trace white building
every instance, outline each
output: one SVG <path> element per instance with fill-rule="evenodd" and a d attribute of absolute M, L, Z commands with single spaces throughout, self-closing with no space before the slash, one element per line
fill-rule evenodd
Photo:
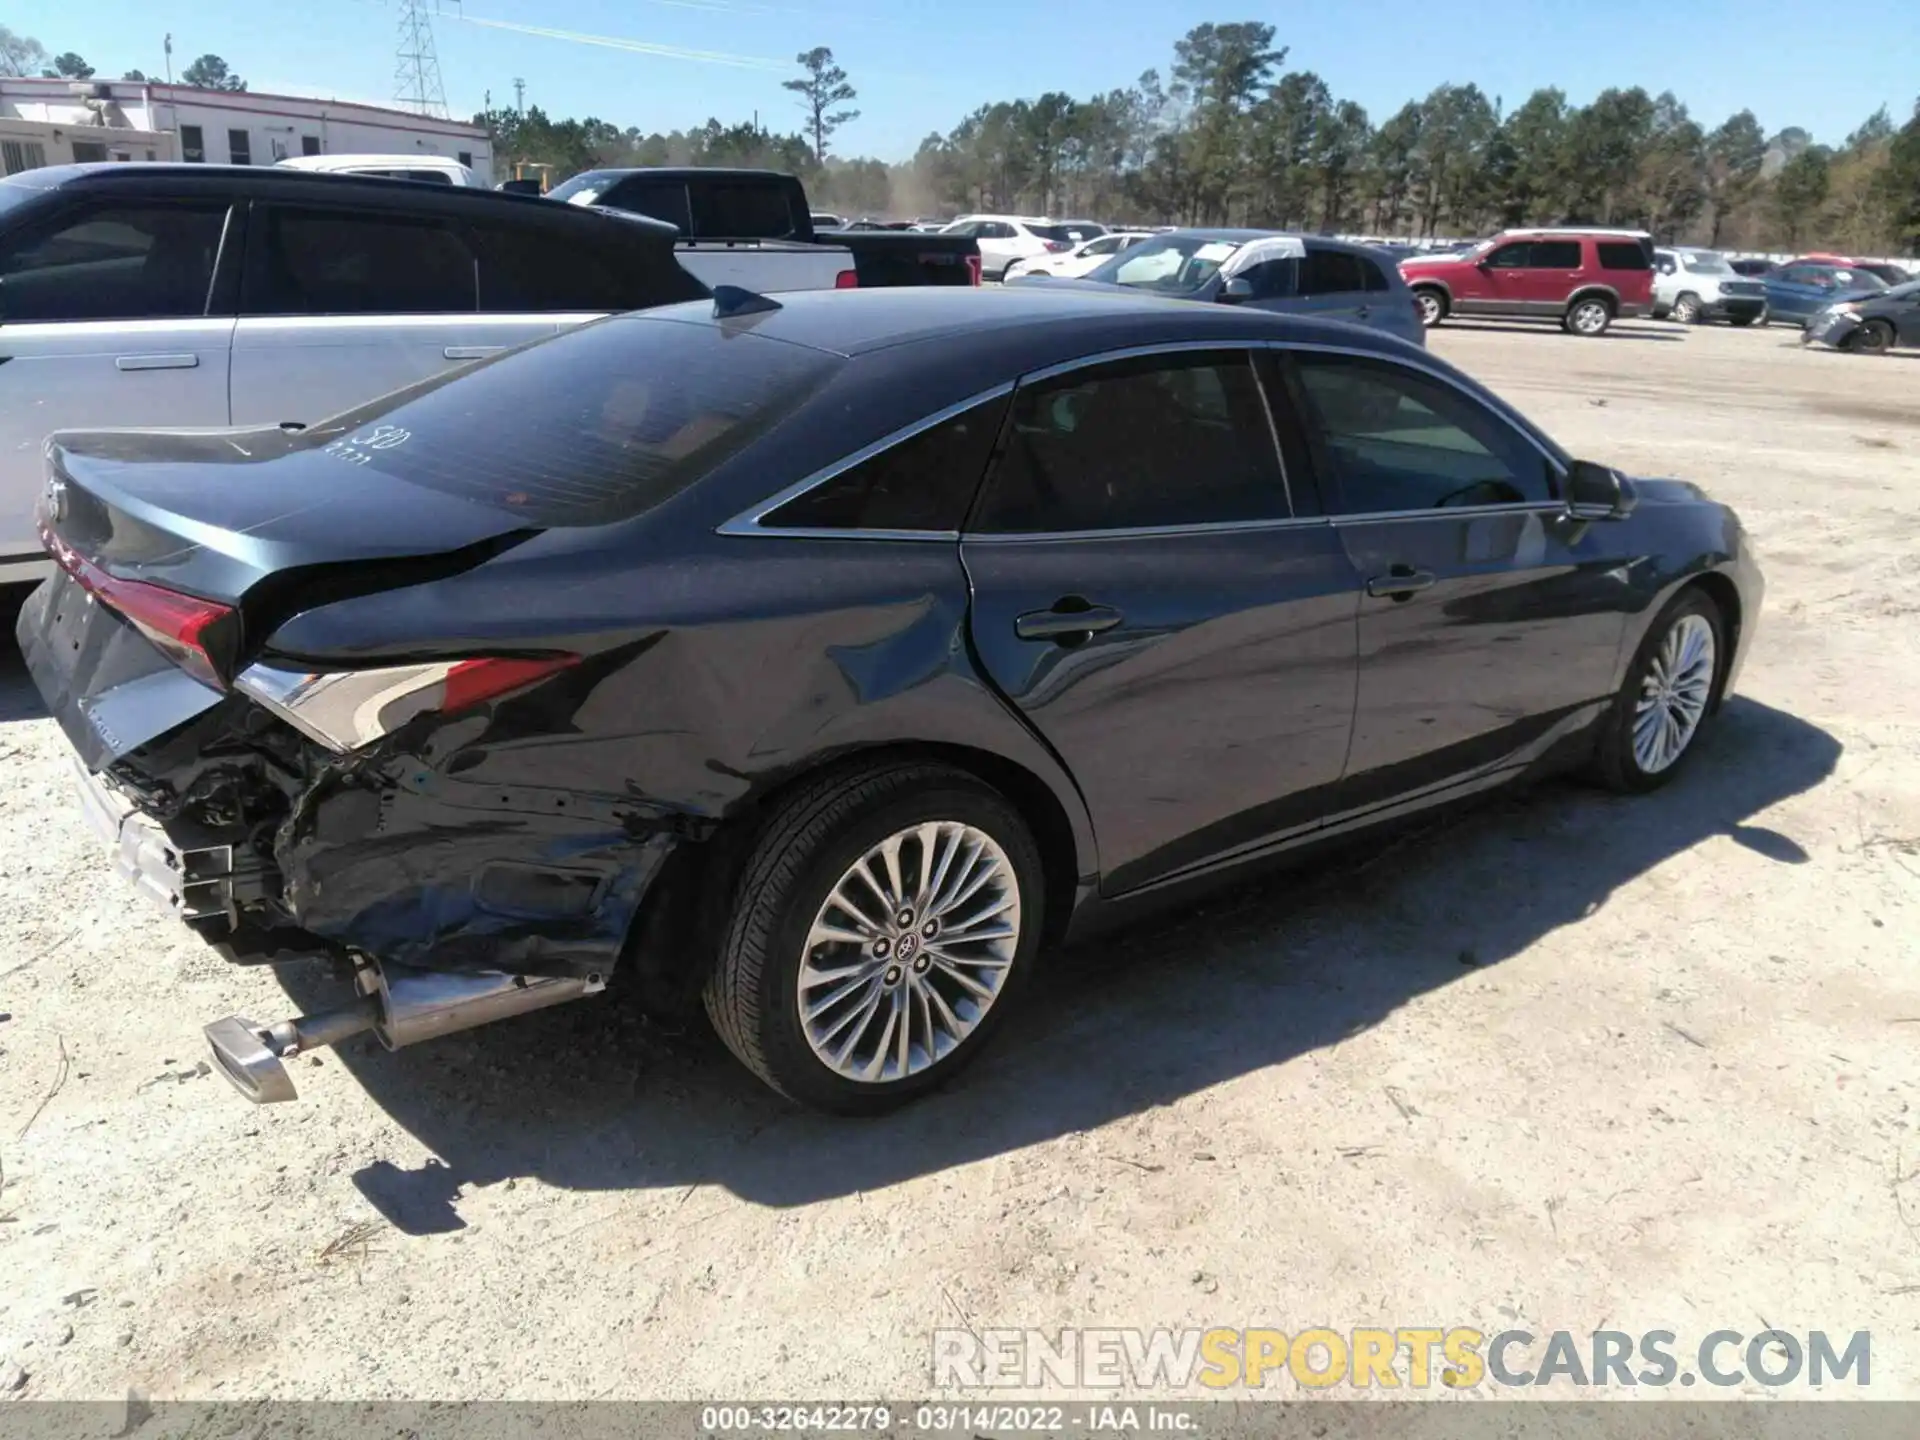
<path fill-rule="evenodd" d="M 217 91 L 158 82 L 0 78 L 0 171 L 9 174 L 38 166 L 89 161 L 173 161 L 267 165 L 287 156 L 348 153 L 440 155 L 470 166 L 485 183 L 492 184 L 491 151 L 487 132 L 479 127 L 361 103 L 254 93 Z"/>

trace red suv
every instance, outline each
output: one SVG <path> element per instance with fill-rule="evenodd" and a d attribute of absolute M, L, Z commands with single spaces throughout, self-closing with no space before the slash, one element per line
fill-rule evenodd
<path fill-rule="evenodd" d="M 1616 317 L 1646 315 L 1651 305 L 1654 273 L 1651 236 L 1641 231 L 1574 228 L 1508 230 L 1459 254 L 1445 257 L 1405 259 L 1400 268 L 1417 301 L 1423 323 L 1430 328 L 1453 314 L 1557 319 L 1570 334 L 1601 336 Z"/>

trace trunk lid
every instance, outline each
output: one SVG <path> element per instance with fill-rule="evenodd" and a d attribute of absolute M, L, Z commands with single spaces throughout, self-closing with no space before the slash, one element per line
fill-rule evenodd
<path fill-rule="evenodd" d="M 96 771 L 223 701 L 225 685 L 285 619 L 312 605 L 455 574 L 536 532 L 519 516 L 465 498 L 397 481 L 356 458 L 382 427 L 345 433 L 332 421 L 323 432 L 289 435 L 277 430 L 149 433 L 127 431 L 61 432 L 49 445 L 50 477 L 39 507 L 40 530 L 61 569 L 23 605 L 15 631 L 23 659 L 47 706 L 88 769 Z M 209 663 L 190 667 L 155 626 L 184 630 Z"/>

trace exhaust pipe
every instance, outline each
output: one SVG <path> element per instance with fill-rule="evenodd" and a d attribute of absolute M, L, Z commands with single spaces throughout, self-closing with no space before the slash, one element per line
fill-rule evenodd
<path fill-rule="evenodd" d="M 310 1016 L 298 1016 L 267 1026 L 235 1014 L 204 1027 L 218 1069 L 246 1098 L 259 1105 L 297 1099 L 295 1086 L 284 1062 L 302 1053 L 336 1044 L 371 1030 L 389 1050 L 599 993 L 605 988 L 604 977 L 575 978 L 444 972 L 366 961 L 354 978 L 360 997 L 351 1004 Z"/>

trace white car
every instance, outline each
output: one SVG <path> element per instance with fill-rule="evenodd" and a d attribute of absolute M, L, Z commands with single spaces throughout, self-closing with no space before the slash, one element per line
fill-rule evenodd
<path fill-rule="evenodd" d="M 473 169 L 452 158 L 436 155 L 327 154 L 284 158 L 275 163 L 281 167 L 360 176 L 441 183 L 470 188 L 488 188 Z"/>
<path fill-rule="evenodd" d="M 1655 250 L 1655 275 L 1651 311 L 1653 319 L 1670 318 L 1688 325 L 1722 319 L 1739 326 L 1749 326 L 1766 314 L 1768 290 L 1762 281 L 1739 275 L 1719 252 L 1693 247 L 1677 247 Z"/>
<path fill-rule="evenodd" d="M 1056 223 L 1042 218 L 1007 215 L 975 214 L 962 216 L 946 226 L 942 233 L 972 236 L 979 246 L 982 276 L 991 279 L 1005 279 L 1008 267 L 1017 261 L 1043 255 L 1062 254 L 1072 249 L 1078 238 Z"/>
<path fill-rule="evenodd" d="M 1041 255 L 1014 262 L 1007 267 L 1003 278 L 1009 280 L 1027 277 L 1051 277 L 1074 278 L 1083 276 L 1117 253 L 1152 237 L 1152 231 L 1114 231 L 1084 241 L 1068 251 Z"/>

